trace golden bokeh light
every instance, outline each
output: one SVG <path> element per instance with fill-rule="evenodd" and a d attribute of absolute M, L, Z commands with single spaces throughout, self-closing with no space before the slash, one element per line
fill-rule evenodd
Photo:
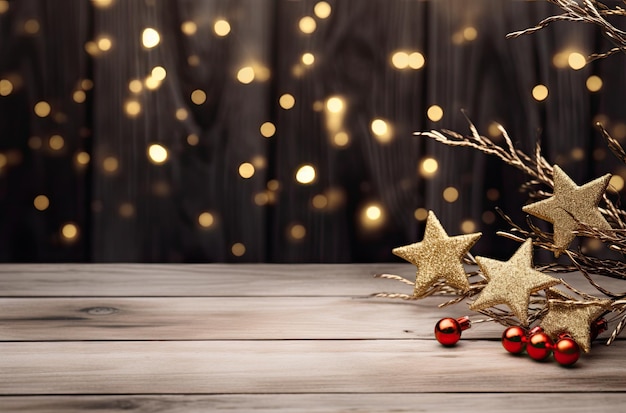
<path fill-rule="evenodd" d="M 103 168 L 105 172 L 112 173 L 117 171 L 119 167 L 119 162 L 117 158 L 113 156 L 107 156 L 103 161 Z"/>
<path fill-rule="evenodd" d="M 141 92 L 143 88 L 143 82 L 138 79 L 134 79 L 129 82 L 129 83 L 128 87 L 131 92 L 136 94 Z"/>
<path fill-rule="evenodd" d="M 197 134 L 193 133 L 192 133 L 188 135 L 186 139 L 187 143 L 191 146 L 195 146 L 199 144 L 199 137 Z"/>
<path fill-rule="evenodd" d="M 437 105 L 433 105 L 428 108 L 427 112 L 427 116 L 431 121 L 436 122 L 440 121 L 443 117 L 444 113 L 443 109 L 439 106 Z"/>
<path fill-rule="evenodd" d="M 24 24 L 24 31 L 26 34 L 33 35 L 39 32 L 40 28 L 40 23 L 35 19 L 28 19 Z"/>
<path fill-rule="evenodd" d="M 549 94 L 549 90 L 546 86 L 542 84 L 537 84 L 539 85 L 534 86 L 532 90 L 532 94 L 533 98 L 537 101 L 543 101 L 547 98 Z"/>
<path fill-rule="evenodd" d="M 350 142 L 350 136 L 345 131 L 341 131 L 334 134 L 332 142 L 336 147 L 340 147 L 342 148 L 347 146 Z"/>
<path fill-rule="evenodd" d="M 438 163 L 436 159 L 429 157 L 423 159 L 420 163 L 419 167 L 419 171 L 420 175 L 426 178 L 433 177 L 436 173 L 438 169 Z"/>
<path fill-rule="evenodd" d="M 92 89 L 94 84 L 93 85 L 93 81 L 90 79 L 82 79 L 80 83 L 80 87 L 84 90 L 87 91 Z"/>
<path fill-rule="evenodd" d="M 90 157 L 89 153 L 82 151 L 76 154 L 76 163 L 80 165 L 87 165 L 90 161 Z"/>
<path fill-rule="evenodd" d="M 125 103 L 124 108 L 124 109 L 126 113 L 129 117 L 136 117 L 141 113 L 141 109 L 142 109 L 141 105 L 138 101 L 134 100 L 130 100 Z"/>
<path fill-rule="evenodd" d="M 586 154 L 584 149 L 579 147 L 576 147 L 571 149 L 570 155 L 573 161 L 580 161 L 584 159 Z"/>
<path fill-rule="evenodd" d="M 84 47 L 86 52 L 92 56 L 97 56 L 100 54 L 100 50 L 97 45 L 95 41 L 89 41 L 85 43 Z"/>
<path fill-rule="evenodd" d="M 189 65 L 190 66 L 194 67 L 199 65 L 200 64 L 200 60 L 199 56 L 194 54 L 195 55 L 192 55 L 188 56 L 187 61 Z"/>
<path fill-rule="evenodd" d="M 11 94 L 14 88 L 13 84 L 10 80 L 6 79 L 0 79 L 0 96 L 7 96 Z"/>
<path fill-rule="evenodd" d="M 271 191 L 278 191 L 280 188 L 280 183 L 278 180 L 274 179 L 268 181 L 266 185 L 267 189 Z"/>
<path fill-rule="evenodd" d="M 296 181 L 301 184 L 310 184 L 314 182 L 316 178 L 316 170 L 312 165 L 308 164 L 304 164 L 299 167 L 295 175 Z"/>
<path fill-rule="evenodd" d="M 287 93 L 282 95 L 281 95 L 279 99 L 279 104 L 283 109 L 287 110 L 292 109 L 295 105 L 295 97 L 292 95 Z"/>
<path fill-rule="evenodd" d="M 586 60 L 585 56 L 578 52 L 573 52 L 568 55 L 567 61 L 569 66 L 569 67 L 575 70 L 579 70 L 585 67 L 586 65 Z"/>
<path fill-rule="evenodd" d="M 268 204 L 270 200 L 270 195 L 265 191 L 261 192 L 259 192 L 254 195 L 254 203 L 259 206 L 263 206 Z"/>
<path fill-rule="evenodd" d="M 6 0 L 0 0 L 0 14 L 2 14 L 6 13 L 9 9 L 9 2 Z"/>
<path fill-rule="evenodd" d="M 560 51 L 562 52 L 557 52 L 553 57 L 552 62 L 555 67 L 561 69 L 568 67 L 568 60 L 569 52 L 565 51 Z"/>
<path fill-rule="evenodd" d="M 489 188 L 486 192 L 486 196 L 488 200 L 492 201 L 496 201 L 499 200 L 500 196 L 500 193 L 498 189 L 494 188 Z"/>
<path fill-rule="evenodd" d="M 157 164 L 162 164 L 167 161 L 168 157 L 168 152 L 166 148 L 160 144 L 151 144 L 148 148 L 147 152 L 148 158 L 152 163 Z"/>
<path fill-rule="evenodd" d="M 291 224 L 288 228 L 288 238 L 293 241 L 299 241 L 305 238 L 307 232 L 305 227 L 301 224 Z"/>
<path fill-rule="evenodd" d="M 376 203 L 370 203 L 363 208 L 360 217 L 360 221 L 363 228 L 368 229 L 373 229 L 378 228 L 382 226 L 385 220 L 385 216 L 383 208 L 380 204 Z"/>
<path fill-rule="evenodd" d="M 67 223 L 62 226 L 61 230 L 61 234 L 65 241 L 71 242 L 77 239 L 79 231 L 78 232 L 78 227 L 76 224 L 72 223 Z"/>
<path fill-rule="evenodd" d="M 53 150 L 59 150 L 63 148 L 65 143 L 65 142 L 63 137 L 59 135 L 53 135 L 49 138 L 48 143 L 49 147 Z"/>
<path fill-rule="evenodd" d="M 46 117 L 50 115 L 51 111 L 51 107 L 49 103 L 45 101 L 40 101 L 35 104 L 34 109 L 35 114 L 40 117 Z"/>
<path fill-rule="evenodd" d="M 146 48 L 150 49 L 156 47 L 160 42 L 161 38 L 159 33 L 156 29 L 148 27 L 143 30 L 142 35 L 142 45 Z"/>
<path fill-rule="evenodd" d="M 4 168 L 7 164 L 8 163 L 8 159 L 6 155 L 4 153 L 0 153 L 0 168 Z"/>
<path fill-rule="evenodd" d="M 329 17 L 332 11 L 332 7 L 331 6 L 328 2 L 324 1 L 319 1 L 321 2 L 316 3 L 314 7 L 314 13 L 317 17 L 321 19 L 325 19 Z"/>
<path fill-rule="evenodd" d="M 626 124 L 622 122 L 616 122 L 616 123 L 611 129 L 611 133 L 612 137 L 613 137 L 620 140 L 626 138 Z"/>
<path fill-rule="evenodd" d="M 206 92 L 200 89 L 195 89 L 191 94 L 191 100 L 194 104 L 198 105 L 202 105 L 206 102 L 207 98 Z"/>
<path fill-rule="evenodd" d="M 457 189 L 454 187 L 448 187 L 446 188 L 445 188 L 442 194 L 443 198 L 446 202 L 452 203 L 457 201 L 459 197 L 459 193 Z"/>
<path fill-rule="evenodd" d="M 111 38 L 110 38 L 106 36 L 100 36 L 96 42 L 96 44 L 99 50 L 103 52 L 109 51 L 112 48 L 113 44 Z"/>
<path fill-rule="evenodd" d="M 158 81 L 162 81 L 166 78 L 167 74 L 166 70 L 164 67 L 160 66 L 155 66 L 151 71 L 151 77 Z"/>
<path fill-rule="evenodd" d="M 200 213 L 198 217 L 198 223 L 201 227 L 205 228 L 209 228 L 213 226 L 215 221 L 214 215 L 207 211 L 203 211 L 205 212 Z"/>
<path fill-rule="evenodd" d="M 181 30 L 185 35 L 190 36 L 194 35 L 197 31 L 197 25 L 195 22 L 191 21 L 186 21 L 181 24 Z"/>
<path fill-rule="evenodd" d="M 161 81 L 154 77 L 150 75 L 148 76 L 147 76 L 144 83 L 145 83 L 145 87 L 150 90 L 154 90 L 158 89 L 161 85 Z"/>
<path fill-rule="evenodd" d="M 109 7 L 113 4 L 114 0 L 91 0 L 92 3 L 95 7 L 104 9 Z"/>
<path fill-rule="evenodd" d="M 216 35 L 222 37 L 226 36 L 230 33 L 231 29 L 229 22 L 223 19 L 218 19 L 214 24 L 213 28 Z"/>
<path fill-rule="evenodd" d="M 601 78 L 597 75 L 593 75 L 588 77 L 586 81 L 586 85 L 587 89 L 591 92 L 595 92 L 599 91 L 602 87 L 603 86 L 603 82 Z"/>
<path fill-rule="evenodd" d="M 118 211 L 119 215 L 124 218 L 128 218 L 132 217 L 135 213 L 135 208 L 133 204 L 129 202 L 125 202 L 119 205 Z"/>
<path fill-rule="evenodd" d="M 239 257 L 243 256 L 246 252 L 246 248 L 244 244 L 239 242 L 233 244 L 231 248 L 231 252 L 234 256 Z"/>
<path fill-rule="evenodd" d="M 315 61 L 315 57 L 312 53 L 308 52 L 305 52 L 301 57 L 301 59 L 302 63 L 308 66 L 312 65 Z"/>
<path fill-rule="evenodd" d="M 340 113 L 344 111 L 345 105 L 344 101 L 341 97 L 335 96 L 331 96 L 326 102 L 326 108 L 329 112 L 334 113 Z"/>
<path fill-rule="evenodd" d="M 460 228 L 462 232 L 466 234 L 471 233 L 476 231 L 476 224 L 473 220 L 469 219 L 466 219 L 461 222 Z"/>
<path fill-rule="evenodd" d="M 255 78 L 255 74 L 254 69 L 250 66 L 247 66 L 240 68 L 237 74 L 237 79 L 240 83 L 244 84 L 248 84 L 252 82 Z"/>
<path fill-rule="evenodd" d="M 176 119 L 180 121 L 183 121 L 187 119 L 188 117 L 188 111 L 184 108 L 180 108 L 176 110 L 175 115 Z"/>
<path fill-rule="evenodd" d="M 75 90 L 72 96 L 73 100 L 77 103 L 81 103 L 85 102 L 86 98 L 86 93 L 82 90 Z"/>
<path fill-rule="evenodd" d="M 260 127 L 260 132 L 263 137 L 268 138 L 274 136 L 276 132 L 276 128 L 274 124 L 273 123 L 268 121 L 269 122 L 264 122 Z"/>
<path fill-rule="evenodd" d="M 44 211 L 48 208 L 50 204 L 49 199 L 47 196 L 43 195 L 39 195 L 34 198 L 33 204 L 36 209 L 40 211 Z"/>
<path fill-rule="evenodd" d="M 624 187 L 625 182 L 623 178 L 619 175 L 613 175 L 610 179 L 608 189 L 614 192 L 618 192 L 622 190 Z"/>
<path fill-rule="evenodd" d="M 312 198 L 311 202 L 312 206 L 316 209 L 323 209 L 327 207 L 329 202 L 327 196 L 323 194 L 317 194 Z"/>
<path fill-rule="evenodd" d="M 389 130 L 388 123 L 383 120 L 379 118 L 375 119 L 371 122 L 371 129 L 374 134 L 379 136 L 387 134 Z"/>
<path fill-rule="evenodd" d="M 416 208 L 414 212 L 414 218 L 419 221 L 424 221 L 427 219 L 428 215 L 428 210 L 425 208 Z"/>
<path fill-rule="evenodd" d="M 502 136 L 501 125 L 497 122 L 491 122 L 488 126 L 487 132 L 490 137 L 493 138 L 499 138 Z"/>
<path fill-rule="evenodd" d="M 413 52 L 408 55 L 408 66 L 413 69 L 417 70 L 422 68 L 425 64 L 425 59 L 422 53 L 418 52 Z"/>
<path fill-rule="evenodd" d="M 255 169 L 254 165 L 248 162 L 241 163 L 238 169 L 239 174 L 242 178 L 247 179 L 251 178 L 254 174 L 255 173 Z"/>
<path fill-rule="evenodd" d="M 398 69 L 406 69 L 409 65 L 409 54 L 404 51 L 397 51 L 392 55 L 391 59 L 392 65 Z"/>
<path fill-rule="evenodd" d="M 463 36 L 466 41 L 472 41 L 476 39 L 478 35 L 477 29 L 471 26 L 469 26 L 463 29 Z"/>
<path fill-rule="evenodd" d="M 314 19 L 310 16 L 305 16 L 300 19 L 298 25 L 299 28 L 302 33 L 309 34 L 313 33 L 316 29 L 317 25 Z"/>

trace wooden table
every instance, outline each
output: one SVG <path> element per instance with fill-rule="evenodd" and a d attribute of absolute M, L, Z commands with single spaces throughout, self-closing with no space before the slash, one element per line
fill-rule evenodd
<path fill-rule="evenodd" d="M 32 411 L 37 412 L 203 412 L 214 411 L 307 412 L 526 411 L 557 412 L 622 411 L 626 396 L 626 345 L 621 340 L 608 347 L 599 342 L 572 368 L 562 368 L 553 361 L 537 363 L 524 356 L 513 356 L 503 351 L 499 339 L 503 327 L 494 323 L 480 324 L 464 332 L 462 341 L 454 348 L 443 348 L 433 339 L 433 327 L 438 318 L 468 314 L 465 304 L 438 310 L 439 298 L 408 302 L 368 298 L 368 294 L 381 291 L 410 292 L 410 287 L 390 280 L 372 279 L 375 272 L 389 272 L 413 278 L 415 268 L 407 264 L 343 265 L 173 265 L 114 264 L 108 265 L 0 265 L 0 412 Z M 620 291 L 619 282 L 607 281 L 606 285 Z"/>

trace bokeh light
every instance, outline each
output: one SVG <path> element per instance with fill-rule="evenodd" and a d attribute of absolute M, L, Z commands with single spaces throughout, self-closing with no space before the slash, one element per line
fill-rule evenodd
<path fill-rule="evenodd" d="M 309 34 L 313 33 L 316 29 L 317 25 L 314 19 L 310 16 L 305 16 L 300 19 L 298 25 L 299 28 L 302 33 Z"/>
<path fill-rule="evenodd" d="M 314 7 L 314 13 L 317 17 L 321 19 L 325 19 L 329 17 L 332 11 L 332 7 L 331 6 L 328 2 L 324 1 L 319 1 L 321 2 L 316 3 Z"/>
<path fill-rule="evenodd" d="M 264 122 L 260 127 L 260 132 L 263 137 L 269 138 L 275 135 L 276 131 L 276 129 L 275 125 L 271 122 Z"/>
<path fill-rule="evenodd" d="M 575 70 L 579 70 L 585 67 L 586 65 L 586 59 L 584 55 L 578 52 L 573 52 L 569 54 L 568 59 L 568 64 L 571 68 Z"/>
<path fill-rule="evenodd" d="M 220 20 L 215 21 L 213 28 L 216 35 L 222 37 L 226 36 L 230 33 L 231 29 L 229 22 L 223 19 L 218 19 Z"/>
<path fill-rule="evenodd" d="M 254 165 L 248 162 L 241 163 L 238 169 L 239 174 L 242 178 L 247 179 L 251 178 L 254 174 L 255 173 L 255 169 Z"/>
<path fill-rule="evenodd" d="M 190 36 L 194 35 L 197 31 L 197 25 L 195 22 L 191 21 L 186 21 L 181 24 L 181 30 L 185 35 Z"/>
<path fill-rule="evenodd" d="M 618 192 L 622 190 L 624 187 L 624 183 L 625 185 L 624 179 L 619 175 L 613 175 L 610 179 L 608 189 L 614 192 Z"/>
<path fill-rule="evenodd" d="M 73 223 L 67 223 L 62 226 L 61 230 L 61 234 L 63 238 L 66 242 L 71 242 L 75 241 L 78 237 L 78 233 L 79 233 L 77 225 Z"/>
<path fill-rule="evenodd" d="M 428 215 L 428 210 L 425 208 L 417 208 L 414 212 L 414 218 L 419 221 L 424 221 L 427 219 Z"/>
<path fill-rule="evenodd" d="M 423 159 L 420 163 L 419 167 L 419 171 L 420 175 L 426 178 L 433 177 L 436 173 L 438 169 L 438 163 L 436 159 L 429 157 Z"/>
<path fill-rule="evenodd" d="M 365 229 L 376 229 L 382 227 L 385 221 L 385 213 L 383 207 L 378 203 L 369 203 L 363 207 L 361 212 L 360 217 L 361 226 Z"/>
<path fill-rule="evenodd" d="M 306 164 L 299 167 L 296 173 L 295 178 L 298 183 L 303 184 L 310 184 L 314 182 L 316 178 L 316 170 L 311 164 Z"/>
<path fill-rule="evenodd" d="M 191 94 L 191 100 L 194 104 L 199 105 L 201 105 L 206 102 L 207 97 L 206 92 L 200 89 L 195 89 Z"/>
<path fill-rule="evenodd" d="M 203 228 L 209 228 L 213 226 L 215 221 L 214 215 L 207 211 L 203 211 L 205 212 L 200 213 L 198 217 L 198 221 L 199 225 Z"/>
<path fill-rule="evenodd" d="M 542 101 L 546 99 L 548 96 L 549 92 L 548 88 L 545 85 L 541 84 L 537 84 L 532 90 L 532 95 L 534 99 L 538 101 Z"/>
<path fill-rule="evenodd" d="M 35 104 L 34 109 L 35 114 L 40 117 L 48 117 L 51 111 L 51 107 L 49 103 L 45 101 L 40 101 Z"/>
<path fill-rule="evenodd" d="M 443 199 L 447 202 L 452 203 L 457 201 L 459 197 L 459 193 L 457 189 L 454 187 L 449 187 L 445 188 L 442 195 L 443 195 Z"/>
<path fill-rule="evenodd" d="M 49 199 L 47 196 L 43 195 L 39 195 L 34 198 L 33 204 L 36 209 L 40 211 L 44 211 L 45 210 L 49 207 L 50 203 Z"/>
<path fill-rule="evenodd" d="M 161 38 L 159 33 L 156 29 L 148 27 L 144 29 L 142 33 L 142 45 L 146 48 L 150 49 L 156 47 L 160 42 Z"/>
<path fill-rule="evenodd" d="M 279 104 L 283 109 L 287 110 L 292 109 L 295 105 L 295 97 L 292 95 L 287 93 L 280 96 L 279 100 Z"/>
<path fill-rule="evenodd" d="M 167 161 L 168 157 L 168 153 L 167 149 L 163 146 L 159 144 L 151 144 L 148 148 L 147 154 L 150 161 L 155 164 L 162 164 Z"/>
<path fill-rule="evenodd" d="M 244 244 L 240 242 L 236 242 L 238 243 L 234 243 L 231 247 L 231 252 L 234 256 L 239 257 L 243 256 L 246 252 L 246 248 Z"/>
<path fill-rule="evenodd" d="M 248 84 L 252 82 L 255 78 L 255 74 L 254 69 L 250 66 L 247 66 L 240 68 L 237 74 L 237 79 L 240 83 L 244 84 Z"/>
<path fill-rule="evenodd" d="M 427 116 L 431 121 L 436 122 L 440 121 L 443 117 L 444 113 L 443 109 L 439 106 L 437 105 L 433 105 L 428 108 L 427 112 Z"/>
<path fill-rule="evenodd" d="M 305 227 L 301 224 L 292 224 L 289 226 L 287 231 L 288 237 L 291 241 L 299 241 L 305 238 L 307 232 Z"/>
<path fill-rule="evenodd" d="M 11 94 L 14 88 L 14 87 L 11 81 L 7 79 L 0 79 L 0 96 L 7 96 Z"/>
<path fill-rule="evenodd" d="M 588 77 L 586 81 L 586 85 L 587 89 L 591 92 L 596 92 L 602 89 L 603 83 L 602 79 L 598 76 L 597 75 L 593 75 Z"/>

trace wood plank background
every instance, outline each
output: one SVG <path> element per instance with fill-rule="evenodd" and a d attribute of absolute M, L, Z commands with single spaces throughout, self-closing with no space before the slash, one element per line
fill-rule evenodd
<path fill-rule="evenodd" d="M 495 323 L 478 324 L 463 333 L 463 340 L 454 348 L 443 348 L 433 338 L 432 330 L 436 320 L 445 316 L 457 317 L 469 313 L 465 304 L 439 310 L 440 296 L 412 302 L 371 298 L 370 294 L 384 290 L 410 293 L 410 286 L 388 280 L 374 279 L 371 275 L 385 271 L 413 278 L 414 267 L 407 264 L 319 265 L 168 265 L 114 264 L 92 265 L 67 264 L 63 265 L 5 265 L 0 267 L 0 411 L 65 412 L 92 411 L 181 412 L 224 411 L 334 412 L 345 411 L 526 411 L 529 403 L 539 403 L 544 411 L 616 411 L 626 393 L 626 379 L 622 373 L 626 342 L 619 340 L 608 348 L 599 341 L 573 368 L 564 369 L 552 361 L 537 363 L 524 356 L 511 356 L 502 349 L 499 340 L 503 328 Z M 582 277 L 572 273 L 567 280 L 584 289 Z M 619 290 L 618 280 L 602 280 L 607 288 Z"/>

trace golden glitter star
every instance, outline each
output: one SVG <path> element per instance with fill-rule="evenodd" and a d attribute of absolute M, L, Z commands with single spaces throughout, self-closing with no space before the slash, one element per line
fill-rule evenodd
<path fill-rule="evenodd" d="M 423 241 L 392 249 L 394 254 L 417 266 L 416 279 L 414 289 L 414 296 L 418 297 L 424 295 L 432 284 L 442 278 L 451 286 L 465 292 L 469 289 L 469 282 L 462 263 L 462 258 L 483 234 L 475 233 L 450 237 L 446 232 L 433 212 L 429 210 Z"/>
<path fill-rule="evenodd" d="M 568 333 L 584 352 L 589 352 L 591 347 L 590 324 L 606 311 L 610 309 L 611 300 L 600 300 L 596 303 L 584 304 L 580 304 L 548 300 L 548 311 L 540 323 L 546 334 L 556 340 L 559 334 L 564 332 Z"/>
<path fill-rule="evenodd" d="M 470 306 L 471 310 L 480 310 L 500 304 L 507 304 L 524 326 L 528 326 L 528 307 L 531 294 L 540 290 L 545 289 L 560 283 L 560 280 L 533 269 L 533 263 L 532 256 L 533 252 L 531 239 L 527 239 L 509 260 L 505 262 L 483 257 L 475 257 L 483 275 L 487 278 L 488 282 L 477 299 Z"/>
<path fill-rule="evenodd" d="M 554 230 L 554 244 L 559 249 L 555 253 L 556 258 L 566 249 L 575 237 L 573 231 L 579 228 L 578 221 L 603 230 L 612 228 L 599 211 L 598 206 L 612 175 L 608 174 L 589 182 L 582 186 L 578 186 L 561 168 L 554 165 L 554 195 L 549 198 L 524 206 L 523 211 L 553 224 Z"/>

